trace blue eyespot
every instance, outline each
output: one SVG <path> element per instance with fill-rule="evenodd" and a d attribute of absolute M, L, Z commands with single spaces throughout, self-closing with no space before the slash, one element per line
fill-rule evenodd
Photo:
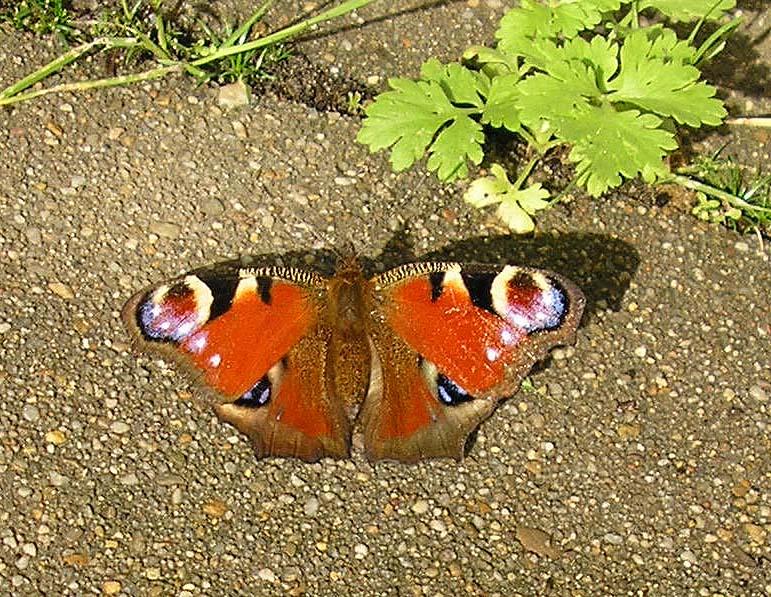
<path fill-rule="evenodd" d="M 438 399 L 444 404 L 448 406 L 455 406 L 471 400 L 475 398 L 443 374 L 438 373 L 436 378 Z"/>
<path fill-rule="evenodd" d="M 266 374 L 249 390 L 232 404 L 248 408 L 258 408 L 266 405 L 270 401 L 271 395 L 271 383 Z"/>

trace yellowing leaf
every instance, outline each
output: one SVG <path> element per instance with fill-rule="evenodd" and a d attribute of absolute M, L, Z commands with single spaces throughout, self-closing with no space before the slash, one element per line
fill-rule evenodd
<path fill-rule="evenodd" d="M 490 169 L 492 175 L 474 180 L 464 195 L 464 199 L 473 206 L 480 208 L 499 203 L 496 213 L 501 220 L 514 232 L 520 234 L 531 232 L 534 228 L 534 222 L 531 215 L 538 211 L 550 206 L 546 200 L 549 196 L 549 192 L 538 183 L 524 189 L 520 189 L 510 182 L 503 168 L 497 164 L 493 164 Z"/>

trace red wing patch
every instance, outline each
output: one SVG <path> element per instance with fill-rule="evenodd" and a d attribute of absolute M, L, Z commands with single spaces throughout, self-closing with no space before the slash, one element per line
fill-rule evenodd
<path fill-rule="evenodd" d="M 293 367 L 290 360 L 287 370 L 283 376 L 276 396 L 268 408 L 268 416 L 289 427 L 296 429 L 312 439 L 330 435 L 332 431 L 332 426 L 320 400 L 322 393 L 323 383 L 320 366 L 317 375 L 310 371 L 301 371 L 298 367 Z"/>
<path fill-rule="evenodd" d="M 207 383 L 227 396 L 239 396 L 247 391 L 277 362 L 283 357 L 315 321 L 315 312 L 304 291 L 296 285 L 277 283 L 271 288 L 271 304 L 265 304 L 257 293 L 244 293 L 236 297 L 227 315 L 214 319 L 184 339 L 180 345 L 191 357 L 196 366 L 205 372 Z"/>
<path fill-rule="evenodd" d="M 317 316 L 316 306 L 305 289 L 295 284 L 277 281 L 271 285 L 268 302 L 253 277 L 232 282 L 231 296 L 227 297 L 227 308 L 213 318 L 213 308 L 224 301 L 221 295 L 212 293 L 211 288 L 197 277 L 190 275 L 171 286 L 162 286 L 129 302 L 124 310 L 124 320 L 146 341 L 174 346 L 193 368 L 203 374 L 206 384 L 226 397 L 239 397 L 252 388 L 315 324 Z"/>
<path fill-rule="evenodd" d="M 512 350 L 527 333 L 490 312 L 474 306 L 464 286 L 446 285 L 440 296 L 432 301 L 432 285 L 426 276 L 407 280 L 395 287 L 385 308 L 388 325 L 418 353 L 433 362 L 437 368 L 465 390 L 473 394 L 494 386 L 504 380 L 506 353 Z"/>

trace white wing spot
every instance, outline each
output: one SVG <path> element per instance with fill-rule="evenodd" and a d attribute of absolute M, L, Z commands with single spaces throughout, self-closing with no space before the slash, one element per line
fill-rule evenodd
<path fill-rule="evenodd" d="M 207 339 L 205 334 L 201 333 L 195 337 L 192 343 L 191 347 L 193 351 L 197 354 L 203 351 L 207 344 Z"/>
<path fill-rule="evenodd" d="M 486 351 L 486 356 L 488 361 L 493 362 L 497 360 L 500 356 L 500 352 L 496 349 L 492 348 L 487 348 Z"/>
<path fill-rule="evenodd" d="M 180 325 L 177 331 L 177 335 L 183 337 L 188 335 L 192 330 L 194 325 L 191 321 L 187 321 Z"/>
<path fill-rule="evenodd" d="M 221 356 L 218 354 L 213 354 L 209 359 L 209 363 L 212 367 L 216 368 L 217 367 L 221 364 Z"/>
<path fill-rule="evenodd" d="M 528 330 L 532 327 L 532 325 L 528 318 L 519 313 L 512 315 L 511 319 L 512 323 L 518 327 L 523 329 Z"/>

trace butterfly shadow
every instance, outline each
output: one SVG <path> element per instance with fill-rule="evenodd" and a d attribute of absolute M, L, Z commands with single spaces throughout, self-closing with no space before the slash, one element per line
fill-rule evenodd
<path fill-rule="evenodd" d="M 630 244 L 613 237 L 599 234 L 575 232 L 526 238 L 504 235 L 471 238 L 453 242 L 435 251 L 415 256 L 411 238 L 406 230 L 400 230 L 389 242 L 375 261 L 377 269 L 388 269 L 408 262 L 421 261 L 449 261 L 467 263 L 511 264 L 546 269 L 565 276 L 574 282 L 583 292 L 587 300 L 583 316 L 591 318 L 597 311 L 607 310 L 620 311 L 623 297 L 639 266 L 640 260 L 638 251 Z M 368 260 L 362 259 L 366 268 Z"/>
<path fill-rule="evenodd" d="M 414 243 L 408 229 L 403 227 L 390 239 L 379 255 L 372 257 L 361 255 L 351 246 L 342 250 L 326 249 L 243 256 L 239 259 L 201 268 L 210 274 L 218 268 L 231 269 L 235 267 L 286 267 L 306 269 L 311 268 L 326 276 L 332 276 L 340 263 L 353 258 L 360 263 L 366 275 L 370 275 L 411 262 L 430 261 L 519 265 L 550 270 L 571 279 L 584 293 L 586 300 L 583 322 L 592 319 L 596 313 L 608 310 L 619 311 L 626 291 L 637 270 L 640 260 L 638 252 L 628 243 L 609 236 L 589 233 L 573 232 L 556 235 L 543 235 L 524 239 L 508 235 L 471 238 L 450 243 L 435 251 L 420 255 L 415 254 Z M 476 430 L 469 435 L 464 451 L 467 455 L 473 448 L 477 435 Z M 549 367 L 548 357 L 532 370 L 536 371 Z"/>
<path fill-rule="evenodd" d="M 205 267 L 209 271 L 218 266 L 262 267 L 277 266 L 314 269 L 324 275 L 331 276 L 340 262 L 353 257 L 357 257 L 366 273 L 372 274 L 415 261 L 448 261 L 466 263 L 511 264 L 551 270 L 572 280 L 582 291 L 586 298 L 584 322 L 599 311 L 609 310 L 619 311 L 625 294 L 639 266 L 640 259 L 637 250 L 630 244 L 607 235 L 577 232 L 523 238 L 510 235 L 475 237 L 453 242 L 437 250 L 417 255 L 408 228 L 401 228 L 387 243 L 379 255 L 372 257 L 357 254 L 353 248 L 308 250 L 242 256 L 237 260 Z"/>

